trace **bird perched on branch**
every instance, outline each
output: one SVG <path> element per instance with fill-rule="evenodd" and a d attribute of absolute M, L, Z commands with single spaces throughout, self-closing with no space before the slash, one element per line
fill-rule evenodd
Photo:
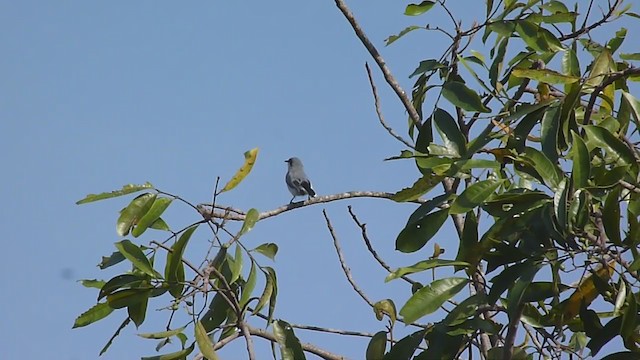
<path fill-rule="evenodd" d="M 317 194 L 312 187 L 311 183 L 306 174 L 302 163 L 300 159 L 296 157 L 292 157 L 285 161 L 288 165 L 288 170 L 285 177 L 286 185 L 293 196 L 290 202 L 290 205 L 297 196 L 309 195 L 309 198 L 313 197 Z"/>

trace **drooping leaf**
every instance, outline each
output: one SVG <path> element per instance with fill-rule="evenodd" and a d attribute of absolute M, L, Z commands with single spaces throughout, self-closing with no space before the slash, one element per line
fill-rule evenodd
<path fill-rule="evenodd" d="M 274 292 L 275 284 L 274 285 L 275 279 L 271 275 L 271 273 L 267 272 L 263 272 L 265 276 L 265 287 L 261 296 L 259 299 L 258 303 L 255 307 L 253 313 L 254 315 L 258 313 L 267 303 L 270 299 L 273 292 Z"/>
<path fill-rule="evenodd" d="M 460 156 L 465 156 L 465 149 L 466 141 L 460 129 L 451 115 L 444 110 L 439 108 L 434 111 L 433 120 L 440 135 L 444 142 L 444 146 L 446 147 Z"/>
<path fill-rule="evenodd" d="M 616 161 L 620 165 L 635 165 L 635 157 L 629 148 L 620 140 L 608 130 L 599 126 L 590 125 L 583 127 L 590 141 L 593 141 L 597 146 L 606 150 Z"/>
<path fill-rule="evenodd" d="M 374 360 L 383 359 L 386 350 L 387 336 L 387 331 L 378 331 L 371 339 L 367 347 L 366 351 L 365 360 Z"/>
<path fill-rule="evenodd" d="M 231 260 L 230 256 L 227 260 L 229 263 L 229 267 L 231 272 L 231 276 L 228 282 L 232 285 L 240 276 L 242 271 L 243 265 L 243 256 L 242 247 L 238 244 L 236 244 L 235 255 Z"/>
<path fill-rule="evenodd" d="M 263 243 L 251 251 L 260 253 L 269 258 L 272 260 L 275 260 L 275 257 L 278 251 L 278 247 L 277 244 L 273 243 Z"/>
<path fill-rule="evenodd" d="M 162 339 L 171 337 L 176 335 L 182 332 L 185 328 L 186 327 L 181 327 L 176 329 L 152 333 L 144 333 L 136 334 L 139 336 L 146 339 Z"/>
<path fill-rule="evenodd" d="M 579 76 L 564 75 L 558 72 L 552 70 L 546 69 L 514 69 L 511 74 L 517 77 L 530 79 L 549 84 L 569 84 L 574 83 L 580 80 Z"/>
<path fill-rule="evenodd" d="M 103 303 L 98 303 L 82 314 L 76 318 L 74 323 L 73 328 L 83 327 L 98 321 L 106 317 L 113 312 L 114 309 L 109 306 L 107 302 L 101 302 Z"/>
<path fill-rule="evenodd" d="M 239 235 L 243 235 L 251 230 L 259 219 L 259 212 L 256 208 L 252 208 L 246 213 L 245 218 Z"/>
<path fill-rule="evenodd" d="M 383 360 L 392 360 L 407 359 L 411 359 L 414 353 L 420 344 L 424 340 L 425 334 L 425 330 L 421 330 L 406 336 L 398 341 L 397 343 L 393 344 L 389 352 L 384 356 Z"/>
<path fill-rule="evenodd" d="M 497 188 L 501 186 L 503 182 L 496 180 L 491 179 L 487 180 L 479 181 L 466 188 L 453 202 L 449 210 L 449 214 L 460 214 L 465 213 L 484 203 L 494 192 Z"/>
<path fill-rule="evenodd" d="M 144 216 L 151 207 L 158 194 L 146 193 L 141 195 L 140 195 L 131 201 L 129 205 L 121 212 L 117 222 L 116 229 L 118 236 L 123 236 L 127 235 L 133 226 L 137 224 L 140 219 Z"/>
<path fill-rule="evenodd" d="M 302 360 L 306 359 L 301 343 L 295 334 L 290 324 L 283 320 L 278 320 L 273 322 L 272 321 L 273 332 L 280 347 L 282 360 Z"/>
<path fill-rule="evenodd" d="M 127 195 L 133 193 L 140 191 L 154 188 L 152 184 L 148 182 L 141 185 L 131 184 L 125 185 L 122 189 L 98 194 L 89 194 L 84 198 L 76 202 L 77 205 L 88 203 L 111 198 Z"/>
<path fill-rule="evenodd" d="M 420 62 L 418 66 L 415 70 L 409 77 L 409 78 L 426 73 L 432 71 L 447 67 L 446 65 L 441 63 L 437 60 L 433 59 L 428 59 Z"/>
<path fill-rule="evenodd" d="M 133 237 L 137 237 L 141 235 L 148 228 L 158 220 L 171 203 L 172 199 L 165 197 L 160 197 L 155 199 L 150 208 L 142 217 L 138 220 L 136 225 L 131 232 Z"/>
<path fill-rule="evenodd" d="M 373 310 L 376 316 L 377 320 L 381 321 L 386 313 L 387 317 L 388 316 L 391 321 L 391 326 L 394 325 L 397 318 L 397 313 L 396 309 L 395 304 L 391 299 L 385 299 L 374 303 Z"/>
<path fill-rule="evenodd" d="M 529 161 L 535 170 L 542 178 L 547 186 L 548 186 L 553 190 L 557 189 L 560 182 L 564 176 L 561 169 L 557 165 L 553 163 L 541 152 L 536 149 L 529 147 L 525 148 L 524 158 Z"/>
<path fill-rule="evenodd" d="M 385 278 L 385 283 L 390 281 L 401 277 L 408 274 L 411 274 L 431 269 L 439 267 L 448 266 L 456 266 L 465 267 L 469 266 L 469 263 L 462 261 L 449 260 L 441 259 L 430 259 L 421 261 L 413 265 L 406 267 L 402 267 L 397 269 L 392 272 Z"/>
<path fill-rule="evenodd" d="M 200 321 L 196 321 L 195 326 L 195 336 L 197 345 L 199 350 L 206 359 L 211 360 L 218 360 L 219 358 L 213 347 L 213 345 L 204 327 Z"/>
<path fill-rule="evenodd" d="M 479 112 L 486 113 L 491 112 L 491 109 L 484 105 L 479 95 L 474 91 L 466 86 L 464 83 L 455 81 L 450 81 L 443 84 L 442 93 L 443 97 L 449 101 L 455 106 L 467 111 Z"/>
<path fill-rule="evenodd" d="M 119 242 L 116 242 L 115 245 L 119 252 L 128 260 L 139 270 L 153 278 L 162 278 L 153 268 L 148 258 L 144 254 L 140 248 L 140 247 L 134 244 L 130 241 L 125 239 Z"/>
<path fill-rule="evenodd" d="M 417 199 L 421 196 L 429 191 L 434 187 L 441 182 L 444 176 L 432 175 L 425 175 L 417 180 L 410 188 L 406 188 L 399 191 L 392 196 L 391 199 L 398 202 L 402 202 L 411 201 Z"/>
<path fill-rule="evenodd" d="M 576 316 L 579 312 L 580 306 L 588 306 L 597 298 L 598 294 L 595 277 L 599 278 L 598 280 L 606 281 L 610 278 L 614 270 L 613 266 L 614 262 L 612 261 L 607 266 L 601 267 L 589 276 L 583 278 L 580 284 L 568 299 L 559 304 L 559 308 L 561 311 L 562 319 L 566 322 Z"/>
<path fill-rule="evenodd" d="M 133 321 L 137 329 L 143 323 L 146 317 L 146 314 L 148 302 L 148 297 L 144 298 L 144 296 L 141 301 L 131 304 L 127 306 L 127 311 L 130 319 Z"/>
<path fill-rule="evenodd" d="M 445 221 L 448 215 L 447 209 L 443 209 L 425 216 L 414 223 L 408 223 L 405 228 L 401 231 L 396 240 L 396 250 L 407 253 L 416 251 L 422 248 L 439 230 Z"/>
<path fill-rule="evenodd" d="M 441 305 L 455 295 L 467 285 L 469 279 L 463 278 L 450 277 L 448 278 L 440 279 L 433 282 L 429 285 L 422 288 L 412 295 L 412 296 L 405 304 L 400 311 L 400 315 L 402 315 L 405 322 L 412 323 L 423 316 L 434 312 L 439 309 Z"/>
<path fill-rule="evenodd" d="M 195 230 L 197 229 L 198 225 L 194 225 L 184 231 L 176 243 L 172 247 L 172 251 L 167 253 L 167 259 L 165 267 L 165 277 L 171 286 L 170 293 L 176 298 L 180 297 L 182 292 L 184 279 L 184 267 L 182 264 L 182 258 L 188 242 Z"/>
<path fill-rule="evenodd" d="M 160 355 L 146 357 L 142 357 L 141 360 L 178 360 L 185 359 L 187 355 L 191 354 L 193 351 L 195 347 L 195 343 L 188 347 L 188 348 L 171 353 Z"/>
<path fill-rule="evenodd" d="M 246 282 L 242 288 L 242 292 L 239 304 L 243 309 L 245 305 L 249 300 L 255 287 L 257 278 L 257 273 L 255 264 L 252 260 L 249 275 Z"/>
<path fill-rule="evenodd" d="M 607 236 L 615 245 L 622 246 L 622 240 L 620 234 L 620 222 L 621 216 L 620 203 L 619 199 L 621 191 L 621 187 L 614 187 L 609 193 L 606 198 L 602 212 L 602 223 Z"/>
<path fill-rule="evenodd" d="M 258 154 L 259 148 L 254 148 L 244 153 L 245 161 L 243 165 L 227 183 L 219 193 L 231 190 L 237 186 L 250 172 L 256 160 Z"/>
<path fill-rule="evenodd" d="M 589 152 L 582 138 L 576 133 L 572 131 L 572 141 L 573 145 L 572 156 L 573 163 L 572 172 L 573 189 L 581 189 L 588 185 L 588 180 L 590 177 L 590 173 L 591 169 Z"/>

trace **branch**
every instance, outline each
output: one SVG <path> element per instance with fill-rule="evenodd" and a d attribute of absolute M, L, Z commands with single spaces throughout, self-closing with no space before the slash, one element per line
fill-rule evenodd
<path fill-rule="evenodd" d="M 358 293 L 363 300 L 373 308 L 374 304 L 366 295 L 362 289 L 356 284 L 353 278 L 350 270 L 347 266 L 340 246 L 337 237 L 325 210 L 323 208 L 323 214 L 326 221 L 327 226 L 331 235 L 333 239 L 334 246 L 336 250 L 339 260 L 340 264 L 347 279 L 356 293 Z"/>
<path fill-rule="evenodd" d="M 346 357 L 339 355 L 323 350 L 312 344 L 308 343 L 301 343 L 301 346 L 304 351 L 314 354 L 325 360 L 346 360 Z M 272 342 L 273 343 L 277 343 L 276 337 L 271 333 L 265 330 L 257 328 L 252 327 L 247 324 L 247 328 L 250 334 L 257 336 Z"/>
<path fill-rule="evenodd" d="M 610 74 L 605 78 L 601 84 L 595 87 L 589 99 L 585 112 L 583 121 L 583 125 L 588 125 L 589 123 L 592 112 L 595 105 L 595 102 L 598 96 L 605 88 L 613 83 L 619 79 L 623 78 L 627 76 L 636 74 L 640 74 L 640 68 L 636 67 L 632 67 L 620 72 L 615 72 Z"/>
<path fill-rule="evenodd" d="M 614 11 L 618 6 L 621 2 L 621 0 L 617 0 L 613 5 L 609 7 L 609 11 L 605 14 L 604 14 L 602 19 L 596 22 L 589 26 L 584 26 L 586 23 L 586 17 L 585 19 L 585 23 L 582 28 L 577 30 L 572 33 L 562 36 L 558 38 L 561 42 L 570 39 L 575 38 L 585 33 L 586 33 L 608 21 L 608 20 L 612 15 Z"/>
<path fill-rule="evenodd" d="M 366 191 L 353 191 L 336 194 L 314 197 L 307 200 L 285 205 L 269 211 L 263 212 L 259 214 L 258 220 L 262 220 L 298 208 L 316 204 L 324 203 L 351 198 L 374 198 L 391 199 L 394 194 L 386 192 Z M 227 220 L 244 221 L 246 215 L 239 213 L 219 212 L 213 211 L 212 213 L 210 204 L 200 204 L 196 206 L 198 211 L 205 219 L 220 218 Z M 409 202 L 420 204 L 426 203 L 429 200 L 423 199 L 417 199 Z"/>
<path fill-rule="evenodd" d="M 385 61 L 378 51 L 368 38 L 357 22 L 354 16 L 343 0 L 335 0 L 336 5 L 350 24 L 357 36 L 378 65 L 382 72 L 386 81 L 396 94 L 403 104 L 408 114 L 414 125 L 419 128 L 421 125 L 421 120 L 419 115 L 412 103 L 387 66 Z"/>
<path fill-rule="evenodd" d="M 415 146 L 410 143 L 406 140 L 397 134 L 392 128 L 387 125 L 381 112 L 379 100 L 377 92 L 376 87 L 373 80 L 370 68 L 366 62 L 365 66 L 370 84 L 372 91 L 374 99 L 375 109 L 376 113 L 381 124 L 387 131 L 390 135 L 410 148 L 415 150 Z"/>
<path fill-rule="evenodd" d="M 253 345 L 253 340 L 250 333 L 248 326 L 244 321 L 241 321 L 239 325 L 246 342 L 247 351 L 249 359 L 250 360 L 254 360 L 257 358 L 256 357 Z"/>

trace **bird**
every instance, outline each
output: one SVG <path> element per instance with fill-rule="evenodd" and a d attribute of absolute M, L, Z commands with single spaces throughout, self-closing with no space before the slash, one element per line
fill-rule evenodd
<path fill-rule="evenodd" d="M 292 157 L 285 161 L 288 165 L 288 170 L 285 177 L 286 184 L 290 192 L 293 196 L 290 202 L 290 205 L 296 197 L 307 195 L 311 198 L 316 196 L 316 193 L 312 187 L 311 182 L 308 178 L 304 170 L 304 167 L 300 159 L 296 157 Z"/>

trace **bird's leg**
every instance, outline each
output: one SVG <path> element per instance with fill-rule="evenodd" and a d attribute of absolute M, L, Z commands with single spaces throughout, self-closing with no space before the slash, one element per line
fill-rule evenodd
<path fill-rule="evenodd" d="M 292 199 L 291 199 L 289 204 L 292 204 L 294 199 L 295 199 L 295 196 L 293 196 Z"/>

